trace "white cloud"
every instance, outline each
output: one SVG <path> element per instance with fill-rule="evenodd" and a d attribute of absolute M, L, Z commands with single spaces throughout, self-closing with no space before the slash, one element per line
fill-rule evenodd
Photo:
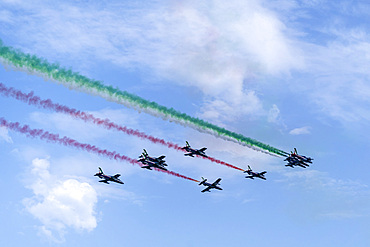
<path fill-rule="evenodd" d="M 4 127 L 0 127 L 0 138 L 1 138 L 5 141 L 9 143 L 13 143 L 13 142 L 12 138 L 8 135 L 8 129 Z"/>
<path fill-rule="evenodd" d="M 72 6 L 67 3 L 56 4 L 51 5 L 44 2 L 17 5 L 20 9 L 32 14 L 18 18 L 18 23 L 13 24 L 12 35 L 27 36 L 27 45 L 37 54 L 50 56 L 50 50 L 57 54 L 87 61 L 92 58 L 105 60 L 124 67 L 150 68 L 154 74 L 185 86 L 195 86 L 203 92 L 207 99 L 205 115 L 212 117 L 226 115 L 231 120 L 240 114 L 249 115 L 259 114 L 261 105 L 255 92 L 245 84 L 247 79 L 255 80 L 259 74 L 279 75 L 288 73 L 293 69 L 300 68 L 303 60 L 286 27 L 273 12 L 264 7 L 261 1 L 224 1 L 214 0 L 206 4 L 202 2 L 190 0 L 166 5 L 151 2 L 144 6 L 129 6 L 125 4 L 105 5 L 104 10 L 98 5 L 81 3 L 77 6 Z M 213 105 L 222 101 L 224 106 L 216 109 Z M 249 106 L 255 106 L 257 101 L 256 111 Z"/>
<path fill-rule="evenodd" d="M 302 100 L 317 112 L 353 128 L 354 123 L 370 123 L 370 87 L 368 81 L 370 74 L 368 67 L 370 60 L 370 37 L 368 28 L 362 24 L 368 17 L 367 6 L 359 2 L 348 4 L 347 0 L 339 3 L 328 1 L 284 1 L 279 1 L 274 7 L 279 13 L 283 13 L 286 25 L 294 28 L 301 33 L 300 42 L 295 43 L 303 55 L 305 63 L 300 74 L 295 76 L 288 87 L 294 89 L 294 94 L 302 95 Z M 317 9 L 326 13 L 326 15 L 318 18 Z M 311 22 L 314 18 L 318 22 Z"/>
<path fill-rule="evenodd" d="M 214 120 L 222 121 L 226 119 L 233 121 L 239 116 L 245 115 L 252 116 L 266 115 L 258 96 L 246 83 L 249 80 L 258 80 L 258 74 L 264 74 L 275 75 L 288 74 L 290 70 L 298 68 L 302 65 L 302 59 L 292 40 L 288 36 L 284 25 L 276 16 L 261 5 L 259 1 L 242 2 L 238 1 L 213 1 L 210 5 L 192 1 L 182 4 L 165 11 L 166 17 L 152 20 L 159 25 L 166 28 L 156 33 L 157 43 L 150 44 L 158 48 L 153 55 L 154 61 L 149 60 L 150 64 L 161 76 L 166 77 L 183 85 L 197 86 L 208 97 L 202 110 L 202 116 Z"/>
<path fill-rule="evenodd" d="M 64 240 L 64 236 L 68 227 L 78 231 L 85 230 L 90 231 L 97 227 L 96 213 L 94 209 L 97 202 L 97 193 L 88 183 L 79 181 L 75 179 L 61 179 L 49 173 L 49 169 L 50 163 L 48 159 L 39 159 L 37 158 L 32 161 L 32 168 L 31 173 L 33 177 L 28 186 L 34 193 L 33 197 L 24 199 L 24 204 L 28 212 L 40 221 L 42 225 L 39 228 L 40 232 L 51 241 L 59 242 Z"/>
<path fill-rule="evenodd" d="M 289 133 L 289 134 L 294 135 L 303 135 L 312 133 L 310 131 L 311 127 L 307 126 L 304 127 L 292 129 Z"/>
<path fill-rule="evenodd" d="M 274 104 L 269 111 L 268 118 L 268 122 L 274 123 L 278 122 L 280 115 L 280 111 L 278 107 Z"/>
<path fill-rule="evenodd" d="M 321 25 L 300 28 L 298 18 L 310 18 L 310 8 L 325 6 L 321 1 L 299 2 L 282 0 L 277 3 L 268 3 L 256 0 L 247 2 L 214 0 L 207 4 L 190 0 L 166 5 L 150 2 L 145 6 L 121 4 L 110 5 L 92 4 L 79 3 L 74 6 L 65 2 L 54 6 L 40 0 L 37 5 L 22 2 L 12 5 L 3 2 L 3 12 L 7 14 L 0 21 L 9 28 L 2 30 L 4 36 L 9 35 L 28 43 L 23 45 L 26 51 L 50 57 L 52 55 L 68 59 L 90 61 L 97 59 L 108 61 L 126 68 L 134 67 L 146 70 L 148 68 L 161 78 L 165 78 L 182 85 L 196 87 L 204 93 L 205 101 L 199 114 L 213 120 L 222 121 L 226 119 L 235 120 L 239 114 L 254 116 L 261 116 L 262 105 L 258 96 L 248 84 L 249 80 L 258 81 L 260 75 L 285 76 L 295 69 L 304 69 L 304 79 L 294 80 L 295 94 L 301 90 L 324 114 L 343 122 L 370 122 L 369 100 L 370 88 L 366 82 L 370 75 L 367 66 L 369 62 L 370 40 L 366 28 L 356 26 L 347 27 L 339 20 L 327 18 L 325 25 Z M 330 4 L 338 13 L 355 14 L 365 8 L 360 4 L 348 6 L 341 5 L 337 7 Z M 317 43 L 316 37 L 302 31 L 319 33 L 327 38 Z M 270 121 L 275 121 L 266 109 L 263 114 L 268 116 Z M 25 14 L 15 16 L 15 8 Z M 257 106 L 255 111 L 248 109 L 248 105 Z M 87 69 L 76 65 L 79 71 Z M 298 34 L 303 41 L 298 42 Z M 306 41 L 313 37 L 314 42 Z M 84 62 L 82 66 L 89 66 Z"/>
<path fill-rule="evenodd" d="M 345 123 L 351 123 L 365 121 L 370 122 L 370 87 L 366 80 L 370 75 L 366 65 L 370 63 L 370 38 L 365 38 L 360 41 L 339 41 L 333 42 L 325 47 L 312 47 L 309 52 L 313 55 L 309 62 L 309 67 L 310 71 L 314 71 L 315 75 L 314 83 L 310 83 L 312 99 L 321 109 L 325 113 L 333 118 Z"/>
<path fill-rule="evenodd" d="M 219 125 L 222 125 L 222 122 L 232 121 L 244 115 L 259 116 L 266 114 L 263 108 L 262 103 L 253 91 L 243 93 L 243 97 L 240 100 L 233 98 L 228 99 L 225 97 L 226 100 L 218 99 L 211 100 L 205 102 L 201 109 L 200 117 L 204 119 L 211 120 L 215 122 L 220 122 Z"/>

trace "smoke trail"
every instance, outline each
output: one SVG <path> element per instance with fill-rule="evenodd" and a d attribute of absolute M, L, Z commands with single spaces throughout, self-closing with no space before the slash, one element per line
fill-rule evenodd
<path fill-rule="evenodd" d="M 3 45 L 0 39 L 0 57 L 3 63 L 12 65 L 20 69 L 39 74 L 48 79 L 55 80 L 69 87 L 84 91 L 89 93 L 98 95 L 107 99 L 124 105 L 146 113 L 190 127 L 202 132 L 208 133 L 220 138 L 240 144 L 265 153 L 281 156 L 286 156 L 288 153 L 237 133 L 225 129 L 200 119 L 182 113 L 171 108 L 167 108 L 156 103 L 144 99 L 137 96 L 110 86 L 104 85 L 102 82 L 90 79 L 75 72 L 61 67 L 57 64 L 50 64 L 47 60 L 33 56 Z"/>
<path fill-rule="evenodd" d="M 138 137 L 142 139 L 146 139 L 156 144 L 160 144 L 177 150 L 182 150 L 180 146 L 171 142 L 158 138 L 154 137 L 142 132 L 116 124 L 108 119 L 104 119 L 98 118 L 91 114 L 71 108 L 67 106 L 55 103 L 54 103 L 49 99 L 43 100 L 39 97 L 35 96 L 33 92 L 27 94 L 20 91 L 11 87 L 9 88 L 4 85 L 5 84 L 0 83 L 0 93 L 7 97 L 11 97 L 18 100 L 22 101 L 30 105 L 34 105 L 41 108 L 55 111 L 56 112 L 67 114 L 73 117 L 78 118 L 87 122 L 91 122 L 97 125 L 102 126 L 108 129 L 114 129 L 125 133 L 129 135 L 133 135 Z"/>
<path fill-rule="evenodd" d="M 225 162 L 211 157 L 205 157 L 201 156 L 204 158 L 212 161 L 213 162 L 227 166 L 231 168 L 238 169 L 236 170 L 244 171 L 244 170 L 240 168 Z"/>
<path fill-rule="evenodd" d="M 24 134 L 28 137 L 39 138 L 46 141 L 60 144 L 65 146 L 69 146 L 86 151 L 93 153 L 112 159 L 119 161 L 125 161 L 130 163 L 134 165 L 138 165 L 141 167 L 141 163 L 136 160 L 120 154 L 115 151 L 109 151 L 105 149 L 101 149 L 93 145 L 81 143 L 73 139 L 69 138 L 65 136 L 61 138 L 58 134 L 54 134 L 44 130 L 40 129 L 32 129 L 27 125 L 22 126 L 17 122 L 13 123 L 8 121 L 1 117 L 0 120 L 0 126 L 6 127 L 11 130 Z M 199 182 L 199 181 L 171 171 L 166 171 L 159 169 L 153 168 L 158 171 L 159 171 L 195 182 Z"/>
<path fill-rule="evenodd" d="M 133 135 L 138 137 L 142 139 L 146 139 L 156 144 L 160 144 L 176 150 L 186 152 L 186 150 L 182 149 L 179 145 L 162 139 L 151 136 L 137 130 L 135 130 L 122 126 L 110 121 L 109 119 L 101 119 L 96 117 L 91 114 L 74 109 L 61 104 L 53 103 L 51 99 L 43 100 L 38 96 L 34 96 L 33 91 L 27 94 L 13 88 L 12 87 L 8 88 L 4 84 L 0 83 L 0 93 L 7 97 L 11 97 L 18 100 L 22 101 L 30 105 L 34 105 L 38 107 L 51 110 L 69 115 L 83 120 L 86 122 L 93 122 L 93 123 L 104 127 L 108 129 L 113 129 L 124 132 L 129 135 Z M 207 157 L 199 156 L 214 162 L 220 164 L 239 170 L 244 171 L 243 169 L 211 157 Z"/>

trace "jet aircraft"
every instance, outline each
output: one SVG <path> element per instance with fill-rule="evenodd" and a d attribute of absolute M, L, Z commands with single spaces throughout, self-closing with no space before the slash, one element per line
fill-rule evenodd
<path fill-rule="evenodd" d="M 220 181 L 221 181 L 221 178 L 218 178 L 215 182 L 211 183 L 213 184 L 206 182 L 208 180 L 202 177 L 202 182 L 199 183 L 199 185 L 203 185 L 208 187 L 204 189 L 200 192 L 208 192 L 206 191 L 210 192 L 211 189 L 216 189 L 221 190 L 223 189 L 218 186 Z"/>
<path fill-rule="evenodd" d="M 138 160 L 144 164 L 144 165 L 140 167 L 146 169 L 151 170 L 153 170 L 150 168 L 156 168 L 161 169 L 165 171 L 168 171 L 166 170 L 168 169 L 163 166 L 167 164 L 161 164 L 153 162 L 146 160 Z"/>
<path fill-rule="evenodd" d="M 292 152 L 290 156 L 294 157 L 300 160 L 301 161 L 305 162 L 312 163 L 313 158 L 304 156 L 302 155 L 298 155 L 297 149 L 295 147 L 294 149 L 294 153 Z"/>
<path fill-rule="evenodd" d="M 310 166 L 306 163 L 302 161 L 295 157 L 291 156 L 287 157 L 284 161 L 288 161 L 288 164 L 284 165 L 288 167 L 288 166 L 294 168 L 294 166 L 299 166 L 303 168 L 306 168 Z"/>
<path fill-rule="evenodd" d="M 163 166 L 167 166 L 164 159 L 166 157 L 163 155 L 157 158 L 149 156 L 146 150 L 144 148 L 143 151 L 142 155 L 140 155 L 138 161 L 144 164 L 145 165 L 140 168 L 143 168 L 151 170 L 152 167 L 164 170 L 168 170 Z"/>
<path fill-rule="evenodd" d="M 125 184 L 118 178 L 122 175 L 118 174 L 112 176 L 104 174 L 103 170 L 99 167 L 98 166 L 99 172 L 94 175 L 94 176 L 98 176 L 100 179 L 104 179 L 99 181 L 99 182 L 103 182 L 107 184 L 109 184 L 108 180 L 109 181 L 116 182 L 116 183 Z"/>
<path fill-rule="evenodd" d="M 245 177 L 247 178 L 254 179 L 254 177 L 260 178 L 266 180 L 266 178 L 264 176 L 265 173 L 268 173 L 265 171 L 259 173 L 255 172 L 253 172 L 250 166 L 248 164 L 248 170 L 244 171 L 244 173 L 248 173 L 250 175 Z"/>
<path fill-rule="evenodd" d="M 149 161 L 156 163 L 163 164 L 166 166 L 165 161 L 163 159 L 167 156 L 162 155 L 162 156 L 155 158 L 157 157 L 153 157 L 149 156 L 146 150 L 147 149 L 143 149 L 143 153 L 139 156 L 139 158 Z"/>
<path fill-rule="evenodd" d="M 204 147 L 200 149 L 195 149 L 191 148 L 189 143 L 188 142 L 187 140 L 186 142 L 186 146 L 181 148 L 185 150 L 188 152 L 190 152 L 183 155 L 188 156 L 194 157 L 194 155 L 200 155 L 198 156 L 208 157 L 204 152 L 207 148 Z"/>
<path fill-rule="evenodd" d="M 289 164 L 285 165 L 293 168 L 295 166 L 299 166 L 305 168 L 309 167 L 309 164 L 306 163 L 312 163 L 312 159 L 313 160 L 311 157 L 307 157 L 302 155 L 298 155 L 296 148 L 294 148 L 294 152 L 290 152 L 292 153 L 283 161 L 288 161 L 288 163 Z"/>

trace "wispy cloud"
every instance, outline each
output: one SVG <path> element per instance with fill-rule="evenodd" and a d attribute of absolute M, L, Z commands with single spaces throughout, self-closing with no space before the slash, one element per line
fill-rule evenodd
<path fill-rule="evenodd" d="M 370 88 L 366 80 L 370 75 L 367 67 L 369 63 L 370 40 L 366 27 L 347 25 L 345 19 L 339 19 L 335 13 L 365 16 L 364 6 L 360 4 L 349 5 L 343 4 L 326 6 L 322 1 L 299 2 L 282 0 L 277 4 L 267 4 L 257 0 L 248 2 L 232 1 L 225 2 L 215 0 L 206 5 L 200 2 L 188 1 L 166 5 L 153 1 L 146 5 L 117 3 L 110 5 L 79 2 L 73 5 L 68 2 L 59 3 L 58 8 L 44 0 L 34 4 L 19 1 L 15 4 L 10 1 L 2 3 L 4 15 L 0 20 L 7 28 L 0 31 L 3 36 L 16 38 L 23 49 L 46 57 L 52 60 L 75 61 L 84 61 L 84 63 L 74 63 L 78 71 L 88 73 L 88 61 L 102 61 L 126 68 L 141 69 L 169 82 L 196 88 L 203 93 L 203 100 L 197 115 L 221 124 L 234 121 L 241 116 L 266 117 L 269 122 L 274 121 L 275 108 L 267 109 L 262 98 L 248 82 L 252 80 L 257 82 L 262 76 L 277 77 L 282 75 L 289 80 L 290 72 L 298 70 L 290 85 L 299 93 L 321 114 L 344 123 L 370 122 Z M 312 11 L 318 6 L 331 10 L 323 23 L 306 26 L 305 21 L 314 18 L 318 12 Z"/>
<path fill-rule="evenodd" d="M 313 217 L 348 218 L 366 217 L 370 216 L 370 205 L 368 201 L 370 191 L 367 185 L 363 183 L 349 179 L 344 180 L 331 177 L 324 173 L 316 170 L 306 170 L 302 171 L 282 172 L 287 179 L 283 181 L 292 189 L 298 188 L 306 190 L 305 195 L 313 197 L 312 202 L 306 198 L 304 204 L 305 206 Z M 300 208 L 300 205 L 293 206 Z M 321 200 L 316 199 L 321 197 Z"/>
<path fill-rule="evenodd" d="M 8 133 L 8 129 L 4 127 L 0 127 L 0 138 L 1 138 L 5 141 L 9 143 L 13 143 L 13 141 L 11 137 L 10 137 Z"/>
<path fill-rule="evenodd" d="M 244 92 L 244 96 L 240 99 L 242 100 L 228 99 L 224 100 L 220 98 L 214 98 L 210 100 L 206 100 L 202 107 L 201 106 L 199 117 L 203 119 L 207 119 L 216 122 L 220 125 L 226 122 L 235 120 L 245 115 L 251 116 L 258 117 L 266 115 L 266 112 L 263 108 L 263 104 L 254 91 Z"/>
<path fill-rule="evenodd" d="M 274 123 L 278 123 L 280 119 L 280 111 L 278 107 L 274 104 L 270 109 L 268 115 L 268 122 Z"/>
<path fill-rule="evenodd" d="M 316 72 L 314 82 L 315 90 L 312 90 L 312 99 L 321 109 L 325 113 L 333 118 L 345 123 L 350 123 L 363 121 L 370 122 L 370 87 L 366 81 L 370 74 L 366 66 L 370 61 L 370 39 L 365 39 L 361 41 L 357 41 L 348 43 L 344 41 L 336 41 L 330 44 L 326 47 L 315 47 L 316 57 L 311 59 L 310 69 Z"/>
<path fill-rule="evenodd" d="M 167 5 L 150 2 L 146 5 L 116 3 L 109 5 L 80 2 L 74 5 L 64 1 L 56 5 L 41 0 L 36 4 L 8 1 L 2 3 L 4 16 L 0 20 L 6 28 L 0 31 L 2 35 L 15 38 L 24 49 L 48 58 L 57 60 L 61 58 L 65 61 L 85 61 L 75 65 L 79 71 L 88 72 L 86 61 L 103 61 L 127 68 L 148 70 L 159 78 L 185 86 L 192 86 L 203 92 L 204 102 L 199 112 L 201 116 L 218 122 L 233 121 L 241 115 L 256 116 L 266 116 L 270 122 L 272 116 L 262 103 L 260 96 L 247 83 L 251 80 L 258 81 L 261 74 L 274 77 L 282 75 L 287 76 L 294 70 L 302 71 L 294 79 L 295 93 L 302 92 L 319 112 L 344 123 L 353 122 L 370 121 L 369 101 L 370 89 L 367 83 L 370 45 L 370 39 L 365 26 L 352 26 L 335 14 L 366 16 L 364 4 L 333 4 L 327 1 L 296 2 L 284 0 L 267 4 L 257 0 L 245 2 L 235 1 L 226 2 L 215 0 L 208 4 L 189 0 L 181 3 L 175 3 Z M 325 20 L 307 27 L 305 21 L 316 17 L 318 5 L 325 11 Z"/>
<path fill-rule="evenodd" d="M 70 58 L 87 61 L 97 59 L 128 68 L 135 67 L 141 69 L 149 68 L 152 74 L 184 86 L 193 86 L 202 91 L 206 99 L 202 111 L 204 116 L 222 121 L 235 119 L 239 115 L 261 116 L 261 112 L 266 116 L 268 111 L 261 111 L 262 105 L 258 96 L 246 83 L 249 80 L 258 78 L 260 74 L 276 75 L 289 74 L 291 70 L 302 67 L 303 59 L 286 27 L 273 12 L 268 10 L 259 0 L 244 2 L 234 0 L 226 2 L 214 0 L 207 4 L 191 0 L 167 5 L 150 2 L 145 6 L 122 4 L 105 5 L 101 9 L 101 4 L 81 3 L 73 6 L 66 1 L 57 5 L 41 1 L 37 5 L 24 3 L 10 6 L 25 14 L 17 16 L 15 23 L 7 23 L 8 27 L 13 27 L 11 34 L 4 31 L 3 35 L 11 35 L 24 41 L 21 45 L 41 55 L 54 59 L 67 54 Z M 224 107 L 214 107 L 221 103 Z"/>
<path fill-rule="evenodd" d="M 370 123 L 370 86 L 367 82 L 370 75 L 368 68 L 370 60 L 370 38 L 368 27 L 362 24 L 368 19 L 368 4 L 357 2 L 340 1 L 335 3 L 330 1 L 288 1 L 282 0 L 281 8 L 277 5 L 273 6 L 283 17 L 287 26 L 292 27 L 301 35 L 296 38 L 301 41 L 295 43 L 304 56 L 305 65 L 293 79 L 290 85 L 294 89 L 294 93 L 302 95 L 303 100 L 311 105 L 311 109 L 315 109 L 317 113 L 351 127 L 355 123 Z"/>
<path fill-rule="evenodd" d="M 294 135 L 304 135 L 309 134 L 311 133 L 310 129 L 312 128 L 308 126 L 304 126 L 304 127 L 292 129 L 289 133 L 289 134 Z"/>

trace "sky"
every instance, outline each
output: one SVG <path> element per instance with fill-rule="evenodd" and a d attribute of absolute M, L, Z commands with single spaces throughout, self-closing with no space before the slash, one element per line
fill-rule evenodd
<path fill-rule="evenodd" d="M 212 157 L 244 169 L 249 165 L 256 171 L 266 171 L 267 181 L 246 179 L 243 172 L 205 159 L 186 157 L 182 152 L 60 113 L 31 105 L 1 94 L 0 100 L 1 110 L 0 118 L 64 136 L 136 159 L 145 148 L 151 156 L 165 155 L 169 170 L 197 180 L 204 177 L 211 181 L 221 178 L 222 191 L 200 192 L 204 187 L 195 182 L 160 172 L 147 170 L 123 161 L 118 161 L 80 149 L 30 137 L 4 127 L 0 128 L 0 163 L 2 168 L 0 210 L 0 246 L 95 246 L 102 245 L 139 246 L 370 246 L 370 185 L 368 156 L 370 133 L 370 29 L 370 4 L 366 1 L 291 0 L 209 1 L 52 1 L 0 0 L 0 38 L 2 45 L 39 57 L 91 79 L 206 121 L 287 152 L 296 147 L 299 153 L 315 158 L 308 169 L 285 167 L 284 157 L 270 155 L 169 120 L 104 98 L 97 94 L 80 90 L 26 68 L 15 67 L 4 59 L 0 59 L 0 82 L 4 85 L 93 115 L 165 140 L 184 147 L 186 139 L 195 148 L 207 147 L 206 153 Z M 124 184 L 103 184 L 94 176 L 99 166 L 109 175 L 119 173 Z"/>

